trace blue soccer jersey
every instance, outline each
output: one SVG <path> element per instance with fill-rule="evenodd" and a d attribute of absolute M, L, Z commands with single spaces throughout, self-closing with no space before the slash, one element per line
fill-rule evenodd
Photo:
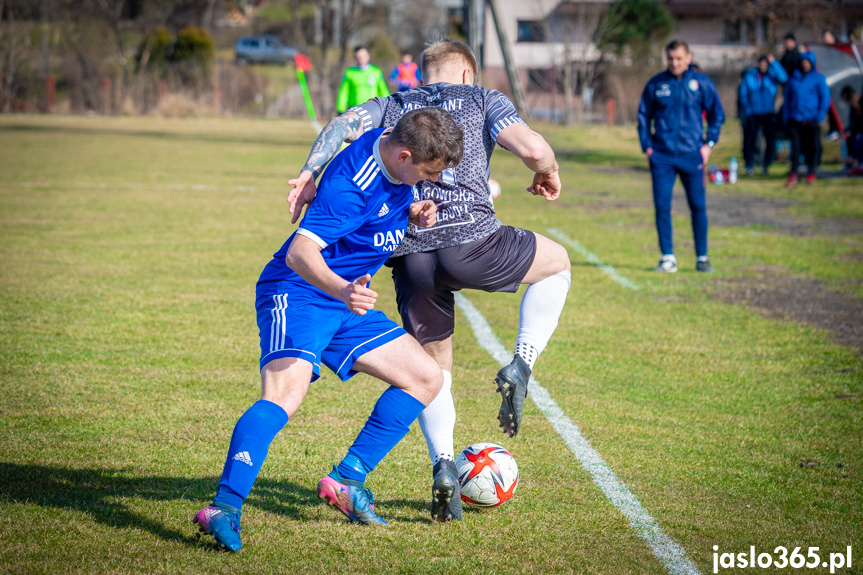
<path fill-rule="evenodd" d="M 511 101 L 503 93 L 478 86 L 458 84 L 436 83 L 382 98 L 375 98 L 352 108 L 360 117 L 366 130 L 386 126 L 393 127 L 404 114 L 412 110 L 427 107 L 440 107 L 446 110 L 464 133 L 464 156 L 458 166 L 444 170 L 436 183 L 426 179 L 416 186 L 418 199 L 433 199 L 438 205 L 437 224 L 431 228 L 421 229 L 413 225 L 408 226 L 405 237 L 395 256 L 440 249 L 472 242 L 489 236 L 500 228 L 501 223 L 496 216 L 488 184 L 490 159 L 501 130 L 515 123 L 524 123 Z"/>
<path fill-rule="evenodd" d="M 317 196 L 308 208 L 298 230 L 285 243 L 262 272 L 258 284 L 258 293 L 274 291 L 279 282 L 288 282 L 305 286 L 328 298 L 334 299 L 306 282 L 285 264 L 285 258 L 288 248 L 296 235 L 301 234 L 315 241 L 322 249 L 321 254 L 330 269 L 348 282 L 368 274 L 374 275 L 397 247 L 404 236 L 409 217 L 408 208 L 415 198 L 411 186 L 396 181 L 387 173 L 377 147 L 384 129 L 377 129 L 366 133 L 340 153 L 330 164 L 320 180 Z"/>

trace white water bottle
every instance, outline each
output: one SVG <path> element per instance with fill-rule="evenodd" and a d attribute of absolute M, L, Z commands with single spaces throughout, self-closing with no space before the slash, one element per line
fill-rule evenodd
<path fill-rule="evenodd" d="M 731 157 L 729 165 L 729 175 L 728 182 L 731 184 L 735 184 L 737 180 L 738 166 L 737 157 Z"/>

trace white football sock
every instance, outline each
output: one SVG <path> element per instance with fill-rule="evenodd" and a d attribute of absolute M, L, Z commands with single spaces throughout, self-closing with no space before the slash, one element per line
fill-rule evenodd
<path fill-rule="evenodd" d="M 456 412 L 451 390 L 452 384 L 452 377 L 451 372 L 444 370 L 443 384 L 440 391 L 433 401 L 422 411 L 418 418 L 419 424 L 426 439 L 430 457 L 433 465 L 437 464 L 439 460 L 444 459 L 454 460 L 454 430 L 456 419 Z"/>
<path fill-rule="evenodd" d="M 519 329 L 516 341 L 515 354 L 520 355 L 532 370 L 536 360 L 545 348 L 558 323 L 559 317 L 563 309 L 571 281 L 571 274 L 567 269 L 529 286 L 525 291 L 520 308 Z"/>
<path fill-rule="evenodd" d="M 532 345 L 523 341 L 517 341 L 515 346 L 514 355 L 520 356 L 525 362 L 532 371 L 535 362 L 539 355 L 538 350 Z"/>

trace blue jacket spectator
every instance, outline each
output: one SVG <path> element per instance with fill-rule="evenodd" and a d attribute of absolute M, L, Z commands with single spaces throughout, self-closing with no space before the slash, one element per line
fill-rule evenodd
<path fill-rule="evenodd" d="M 743 155 L 747 175 L 754 175 L 754 165 L 760 146 L 757 135 L 762 132 L 766 143 L 762 156 L 763 173 L 767 175 L 775 147 L 776 131 L 776 119 L 775 102 L 779 84 L 788 82 L 788 76 L 781 64 L 771 54 L 759 57 L 756 67 L 744 71 L 738 93 L 739 114 L 743 128 Z"/>
<path fill-rule="evenodd" d="M 708 142 L 717 143 L 725 116 L 714 84 L 708 77 L 688 68 L 679 79 L 666 70 L 654 76 L 647 84 L 643 92 L 638 112 L 638 130 L 642 151 L 650 148 L 663 153 L 675 155 L 687 154 L 698 150 Z M 706 112 L 707 134 L 705 139 L 702 111 Z"/>
<path fill-rule="evenodd" d="M 743 84 L 747 74 L 751 68 L 745 68 L 740 75 L 740 83 L 737 89 L 737 98 L 736 102 L 737 116 L 742 125 L 745 121 L 746 113 L 743 100 Z"/>
<path fill-rule="evenodd" d="M 767 65 L 766 74 L 758 67 L 753 68 L 746 72 L 741 85 L 740 92 L 741 103 L 745 116 L 756 115 L 775 114 L 775 102 L 779 84 L 785 84 L 788 80 L 788 76 L 778 59 L 770 62 L 764 56 L 764 61 Z"/>
<path fill-rule="evenodd" d="M 830 92 L 825 77 L 815 69 L 816 61 L 814 54 L 810 52 L 802 52 L 797 68 L 788 83 L 785 94 L 784 114 L 791 140 L 791 169 L 788 176 L 787 187 L 793 187 L 799 181 L 799 159 L 802 152 L 807 166 L 807 183 L 814 183 L 821 156 L 821 145 L 820 124 L 825 118 L 830 105 Z"/>
<path fill-rule="evenodd" d="M 799 122 L 814 122 L 819 123 L 824 121 L 830 105 L 830 91 L 824 76 L 816 70 L 816 56 L 811 52 L 802 52 L 798 68 L 794 73 L 788 83 L 785 96 L 784 119 Z M 803 61 L 809 61 L 808 71 L 804 71 L 806 65 Z"/>

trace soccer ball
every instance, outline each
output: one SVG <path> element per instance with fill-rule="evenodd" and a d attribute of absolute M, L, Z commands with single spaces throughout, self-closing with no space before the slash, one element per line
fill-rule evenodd
<path fill-rule="evenodd" d="M 468 447 L 458 455 L 455 461 L 461 489 L 461 499 L 471 505 L 481 507 L 493 507 L 498 506 L 510 499 L 516 490 L 519 474 L 516 462 L 512 455 L 501 446 L 491 443 L 477 443 Z"/>

